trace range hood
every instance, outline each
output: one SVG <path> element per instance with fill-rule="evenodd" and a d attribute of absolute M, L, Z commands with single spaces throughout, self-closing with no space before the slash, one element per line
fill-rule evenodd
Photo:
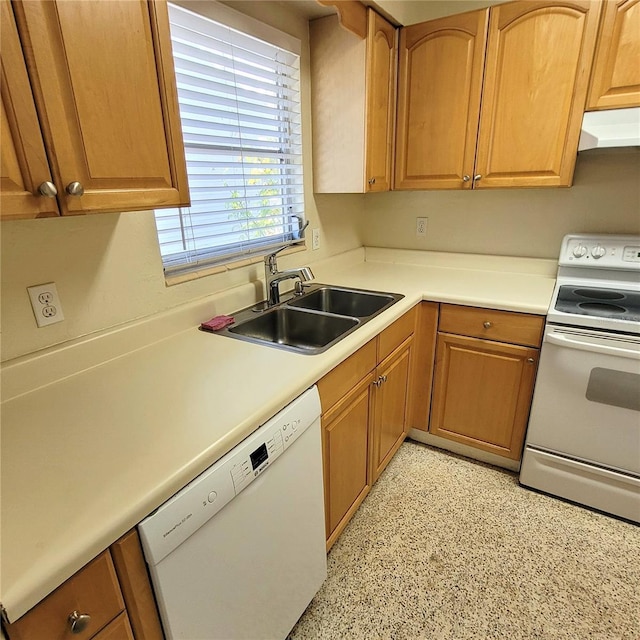
<path fill-rule="evenodd" d="M 586 112 L 584 116 L 578 151 L 597 148 L 635 146 L 640 145 L 640 107 L 617 109 L 600 111 Z"/>

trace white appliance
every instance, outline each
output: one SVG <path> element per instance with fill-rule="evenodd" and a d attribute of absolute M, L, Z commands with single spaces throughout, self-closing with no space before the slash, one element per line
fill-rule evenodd
<path fill-rule="evenodd" d="M 596 148 L 619 147 L 636 146 L 640 145 L 640 107 L 585 112 L 583 119 L 581 134 L 579 141 L 578 151 Z"/>
<path fill-rule="evenodd" d="M 520 475 L 521 484 L 640 523 L 640 236 L 565 236 L 561 249 L 557 282 L 548 313 Z"/>
<path fill-rule="evenodd" d="M 139 530 L 167 639 L 185 640 L 284 639 L 318 590 L 326 577 L 326 556 L 319 397 L 316 387 L 312 387 L 139 524 Z"/>

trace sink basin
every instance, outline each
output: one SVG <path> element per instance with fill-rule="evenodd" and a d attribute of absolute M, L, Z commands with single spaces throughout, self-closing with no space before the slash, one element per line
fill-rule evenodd
<path fill-rule="evenodd" d="M 299 296 L 293 295 L 278 305 L 270 308 L 264 303 L 234 313 L 235 324 L 216 332 L 217 334 L 241 340 L 310 355 L 320 354 L 405 296 L 398 294 L 337 287 L 318 283 L 305 287 L 307 292 Z"/>
<path fill-rule="evenodd" d="M 317 313 L 282 306 L 274 308 L 243 322 L 230 327 L 227 331 L 231 334 L 244 339 L 261 343 L 269 343 L 293 350 L 311 353 L 318 353 L 326 349 L 360 324 L 357 318 Z"/>
<path fill-rule="evenodd" d="M 338 315 L 360 318 L 372 316 L 394 303 L 400 297 L 393 294 L 380 293 L 327 286 L 324 286 L 297 299 L 293 299 L 287 302 L 288 306 L 315 310 Z"/>

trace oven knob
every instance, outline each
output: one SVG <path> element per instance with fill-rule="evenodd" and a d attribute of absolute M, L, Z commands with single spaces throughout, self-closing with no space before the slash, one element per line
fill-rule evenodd
<path fill-rule="evenodd" d="M 582 244 L 580 243 L 574 248 L 572 253 L 575 258 L 580 258 L 585 256 L 587 252 L 587 248 Z"/>
<path fill-rule="evenodd" d="M 593 248 L 591 252 L 591 256 L 592 255 L 594 259 L 598 259 L 606 255 L 606 249 L 601 245 L 599 244 Z"/>

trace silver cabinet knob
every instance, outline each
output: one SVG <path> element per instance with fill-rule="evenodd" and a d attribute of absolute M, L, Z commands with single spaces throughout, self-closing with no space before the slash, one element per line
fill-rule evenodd
<path fill-rule="evenodd" d="M 42 196 L 47 197 L 54 197 L 58 194 L 57 189 L 53 183 L 49 181 L 45 181 L 39 185 L 38 189 L 38 193 Z"/>
<path fill-rule="evenodd" d="M 527 357 L 527 363 L 532 364 L 536 363 L 535 362 L 535 359 L 533 357 L 529 357 L 528 359 Z"/>
<path fill-rule="evenodd" d="M 375 177 L 368 179 L 368 184 L 370 185 L 374 185 L 376 183 L 376 179 Z"/>
<path fill-rule="evenodd" d="M 492 327 L 492 323 L 490 321 L 487 321 L 483 322 L 483 327 L 486 329 L 488 329 Z"/>
<path fill-rule="evenodd" d="M 482 175 L 480 174 L 476 174 L 478 175 L 474 175 L 473 179 L 474 181 L 478 181 L 482 179 Z"/>
<path fill-rule="evenodd" d="M 83 632 L 88 626 L 91 620 L 90 615 L 86 614 L 82 614 L 76 610 L 75 610 L 69 615 L 68 620 L 70 628 L 72 634 L 79 634 Z"/>
<path fill-rule="evenodd" d="M 383 383 L 387 381 L 387 376 L 385 375 L 381 375 L 372 383 L 376 387 L 380 387 Z"/>
<path fill-rule="evenodd" d="M 70 183 L 66 187 L 66 191 L 69 195 L 74 196 L 82 196 L 84 192 L 84 186 L 79 182 L 75 181 Z"/>
<path fill-rule="evenodd" d="M 463 182 L 465 182 L 465 183 L 471 180 L 471 178 L 468 174 L 464 174 L 462 178 Z"/>

